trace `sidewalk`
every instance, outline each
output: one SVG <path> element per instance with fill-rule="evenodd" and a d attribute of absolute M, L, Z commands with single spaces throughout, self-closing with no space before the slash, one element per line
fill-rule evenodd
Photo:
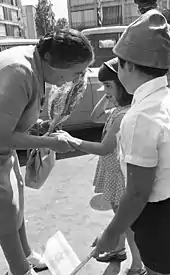
<path fill-rule="evenodd" d="M 38 251 L 41 251 L 41 247 L 45 244 L 48 238 L 54 234 L 57 230 L 61 231 L 81 261 L 83 260 L 91 250 L 90 246 L 95 237 L 102 231 L 109 222 L 112 217 L 112 210 L 108 211 L 96 211 L 91 208 L 89 204 L 91 197 L 93 196 L 92 183 L 96 165 L 97 157 L 92 155 L 77 156 L 79 157 L 68 158 L 56 161 L 56 165 L 46 183 L 41 189 L 37 191 L 26 188 L 25 197 L 25 207 L 26 215 L 25 215 L 27 230 L 31 246 Z M 108 265 L 106 264 L 99 263 L 95 260 L 93 258 L 79 274 L 84 275 L 98 275 L 102 274 L 109 275 L 118 274 L 115 265 L 110 265 L 106 272 L 104 273 Z M 0 274 L 3 275 L 6 269 L 3 255 L 0 252 Z M 122 265 L 128 266 L 129 264 L 130 258 Z M 45 271 L 38 274 L 46 275 L 50 273 L 49 272 Z"/>

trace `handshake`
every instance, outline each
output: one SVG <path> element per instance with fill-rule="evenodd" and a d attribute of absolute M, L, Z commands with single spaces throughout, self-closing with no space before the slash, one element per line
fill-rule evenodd
<path fill-rule="evenodd" d="M 75 149 L 78 149 L 82 141 L 80 139 L 72 137 L 70 134 L 62 130 L 58 130 L 57 132 L 51 134 L 50 137 L 54 139 L 55 141 L 55 146 L 52 148 L 51 149 L 59 153 L 66 153 L 70 151 L 75 151 Z"/>
<path fill-rule="evenodd" d="M 73 151 L 78 148 L 81 143 L 81 140 L 78 139 L 71 136 L 71 135 L 64 131 L 60 130 L 56 130 L 48 137 L 51 137 L 50 141 L 47 147 L 50 149 L 59 153 L 66 153 L 70 151 Z M 40 119 L 39 119 L 35 125 L 31 128 L 30 133 L 32 135 L 44 136 L 48 135 L 48 131 L 50 124 L 50 120 L 46 120 L 44 121 Z"/>

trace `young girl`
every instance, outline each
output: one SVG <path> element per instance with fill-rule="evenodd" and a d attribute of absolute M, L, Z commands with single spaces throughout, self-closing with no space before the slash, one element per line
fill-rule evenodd
<path fill-rule="evenodd" d="M 102 134 L 102 142 L 91 142 L 82 140 L 75 138 L 64 132 L 63 133 L 67 138 L 70 144 L 77 149 L 94 154 L 99 155 L 99 158 L 93 184 L 95 187 L 95 193 L 103 193 L 104 199 L 110 202 L 114 212 L 115 212 L 119 204 L 120 198 L 124 192 L 125 186 L 124 176 L 123 175 L 119 163 L 117 152 L 117 144 L 116 135 L 119 131 L 121 120 L 129 108 L 132 100 L 132 96 L 128 94 L 120 82 L 117 75 L 118 62 L 116 58 L 104 63 L 100 68 L 98 76 L 99 81 L 103 83 L 103 87 L 105 94 L 95 107 L 92 113 L 93 121 L 100 123 L 106 122 Z M 130 228 L 126 234 L 132 255 L 132 264 L 130 270 L 128 270 L 128 274 L 145 274 L 146 272 L 141 261 L 139 253 L 134 241 L 132 232 Z M 125 235 L 122 235 L 116 250 L 102 256 L 98 257 L 98 261 L 107 262 L 115 260 L 122 261 L 126 259 L 125 242 Z M 114 107 L 114 108 L 106 110 L 110 102 Z"/>

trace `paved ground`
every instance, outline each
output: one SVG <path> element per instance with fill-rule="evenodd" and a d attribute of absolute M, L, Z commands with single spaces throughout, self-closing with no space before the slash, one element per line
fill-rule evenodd
<path fill-rule="evenodd" d="M 26 212 L 25 216 L 28 234 L 31 246 L 38 251 L 40 251 L 43 244 L 45 244 L 48 238 L 54 234 L 58 230 L 60 230 L 68 241 L 73 249 L 81 261 L 91 250 L 90 245 L 94 239 L 111 219 L 112 215 L 112 211 L 95 211 L 90 207 L 89 202 L 93 195 L 92 184 L 93 177 L 96 165 L 97 157 L 92 155 L 86 155 L 78 156 L 75 155 L 72 157 L 61 159 L 56 161 L 56 165 L 46 183 L 39 191 L 36 191 L 26 188 L 25 195 L 25 208 Z M 79 273 L 83 275 L 103 274 L 108 265 L 99 263 L 92 259 L 91 262 Z M 0 250 L 0 275 L 3 275 L 6 269 L 6 266 L 2 252 Z M 118 267 L 114 265 L 111 265 L 105 274 L 109 275 L 118 274 Z M 44 275 L 50 274 L 46 271 L 40 274 Z M 130 259 L 124 265 L 128 266 Z M 23 174 L 25 168 L 23 167 Z"/>

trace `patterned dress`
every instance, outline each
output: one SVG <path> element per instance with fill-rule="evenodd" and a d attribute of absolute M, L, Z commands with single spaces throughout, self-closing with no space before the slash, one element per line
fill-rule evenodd
<path fill-rule="evenodd" d="M 93 183 L 95 187 L 94 192 L 97 193 L 103 193 L 104 199 L 112 203 L 114 203 L 114 205 L 118 205 L 121 197 L 124 191 L 125 187 L 124 177 L 120 167 L 119 160 L 117 154 L 117 148 L 115 148 L 113 152 L 105 156 L 99 156 L 99 158 Z M 119 123 L 120 125 L 123 116 L 127 111 L 129 107 L 130 106 L 126 106 L 124 107 L 120 107 L 114 108 L 112 112 L 108 118 L 105 124 L 102 135 L 102 140 L 108 132 L 108 131 L 114 124 L 115 123 Z"/>

